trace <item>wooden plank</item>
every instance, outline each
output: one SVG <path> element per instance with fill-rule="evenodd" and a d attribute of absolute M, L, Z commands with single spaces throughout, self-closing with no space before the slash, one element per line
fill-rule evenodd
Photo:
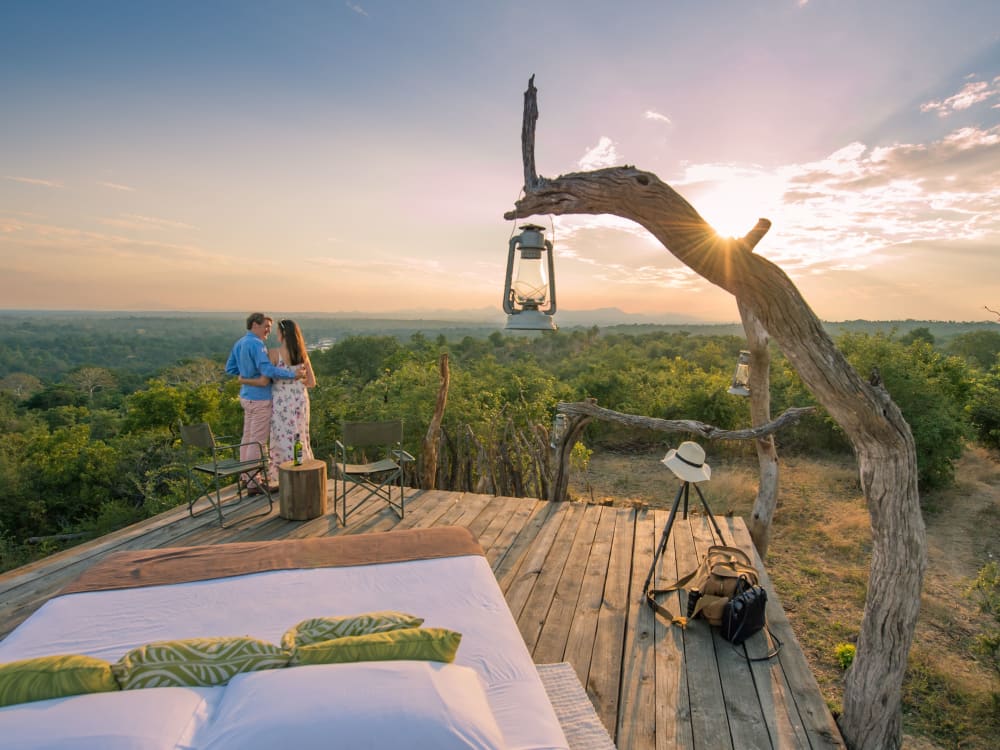
<path fill-rule="evenodd" d="M 711 628 L 711 637 L 719 673 L 732 742 L 735 748 L 773 748 L 771 735 L 765 722 L 750 666 L 741 651 L 737 651 L 731 643 L 722 638 L 717 629 Z M 719 543 L 706 517 L 699 516 L 692 519 L 690 525 L 700 557 L 705 554 L 710 546 Z M 702 620 L 699 625 L 705 624 Z"/>
<path fill-rule="evenodd" d="M 537 505 L 544 501 L 537 501 L 526 499 L 520 499 L 513 513 L 509 515 L 507 520 L 502 529 L 485 550 L 488 561 L 492 568 L 506 553 L 533 514 Z"/>
<path fill-rule="evenodd" d="M 570 504 L 564 502 L 547 518 L 543 527 L 535 538 L 516 574 L 515 578 L 505 593 L 507 602 L 515 621 L 519 620 L 524 607 L 541 572 L 552 545 L 568 512 Z"/>
<path fill-rule="evenodd" d="M 400 530 L 414 528 L 426 528 L 437 525 L 440 518 L 459 502 L 460 495 L 439 490 L 420 491 L 412 503 L 408 502 L 404 516 L 401 520 L 390 510 L 392 516 L 389 523 L 379 525 L 376 530 Z"/>
<path fill-rule="evenodd" d="M 599 614 L 587 690 L 598 714 L 607 730 L 613 734 L 616 728 L 624 635 L 629 593 L 629 580 L 634 538 L 635 510 L 622 508 L 616 515 L 615 530 L 604 589 L 604 601 Z"/>
<path fill-rule="evenodd" d="M 486 538 L 488 529 L 502 509 L 507 507 L 507 499 L 496 496 L 491 496 L 491 500 L 487 507 L 469 524 L 468 528 L 480 542 L 486 550 L 496 534 L 490 531 L 489 538 Z"/>
<path fill-rule="evenodd" d="M 655 714 L 656 736 L 655 746 L 657 750 L 689 750 L 695 748 L 691 725 L 691 709 L 684 658 L 684 632 L 680 626 L 670 624 L 664 616 L 657 614 L 654 632 L 655 643 L 656 697 Z M 653 583 L 655 587 L 663 587 L 671 584 L 679 578 L 676 537 L 672 530 L 670 535 L 665 541 L 664 549 L 658 563 Z M 679 591 L 658 597 L 658 602 L 667 609 L 672 616 L 686 615 L 686 602 Z M 661 542 L 668 518 L 668 511 L 655 511 L 654 518 L 657 535 L 657 546 Z"/>
<path fill-rule="evenodd" d="M 496 559 L 492 564 L 493 571 L 502 591 L 506 594 L 514 580 L 518 571 L 523 563 L 531 546 L 550 516 L 560 507 L 561 503 L 554 503 L 539 501 L 532 510 L 530 516 L 517 535 L 513 542 Z"/>
<path fill-rule="evenodd" d="M 442 523 L 468 528 L 483 511 L 488 507 L 492 500 L 492 496 L 477 494 L 462 494 L 460 502 L 447 514 L 442 519 Z"/>
<path fill-rule="evenodd" d="M 575 538 L 584 515 L 584 506 L 576 503 L 567 503 L 567 510 L 561 527 L 549 550 L 541 570 L 517 620 L 519 628 L 529 652 L 533 651 L 552 604 L 554 596 L 564 572 Z"/>
<path fill-rule="evenodd" d="M 487 552 L 491 550 L 507 525 L 511 517 L 524 502 L 517 498 L 502 496 L 497 496 L 491 505 L 496 505 L 496 512 L 485 528 L 481 528 L 477 536 L 481 545 Z"/>
<path fill-rule="evenodd" d="M 477 498 L 481 498 L 481 496 L 463 493 L 446 493 L 453 496 L 454 502 L 450 503 L 445 511 L 437 520 L 436 525 L 445 526 L 457 525 L 455 520 L 460 517 L 468 510 L 470 502 L 476 502 Z M 488 495 L 485 501 L 479 500 L 479 508 L 481 509 L 488 501 Z"/>
<path fill-rule="evenodd" d="M 621 680 L 621 695 L 618 708 L 617 739 L 621 746 L 637 750 L 654 750 L 656 730 L 655 723 L 656 685 L 654 632 L 656 623 L 653 609 L 647 605 L 643 585 L 653 561 L 656 542 L 652 511 L 642 510 L 637 512 L 632 560 L 632 572 L 628 600 Z"/>
<path fill-rule="evenodd" d="M 794 706 L 780 662 L 776 659 L 750 662 L 750 666 L 764 722 L 768 729 L 774 748 L 810 747 L 810 743 L 800 718 Z M 756 561 L 758 572 L 762 570 L 743 522 L 737 519 L 719 519 L 728 526 L 727 530 L 735 545 L 750 552 Z M 770 645 L 769 640 L 762 631 L 753 636 L 737 649 L 742 659 L 767 655 Z"/>
<path fill-rule="evenodd" d="M 699 619 L 689 623 L 684 632 L 684 653 L 690 702 L 690 718 L 694 746 L 698 748 L 719 748 L 731 750 L 733 746 L 728 727 L 725 702 L 710 628 L 705 621 Z M 682 576 L 697 567 L 700 557 L 688 522 L 678 518 L 670 534 L 676 543 L 678 574 Z"/>
<path fill-rule="evenodd" d="M 555 591 L 553 599 L 532 654 L 535 662 L 539 664 L 559 662 L 564 660 L 568 638 L 575 614 L 578 608 L 578 602 L 601 513 L 601 505 L 586 505 L 561 577 Z"/>
<path fill-rule="evenodd" d="M 760 583 L 768 591 L 767 618 L 768 627 L 783 644 L 776 661 L 780 664 L 781 680 L 771 679 L 775 705 L 790 714 L 785 732 L 778 736 L 780 740 L 799 741 L 797 745 L 782 746 L 841 749 L 846 746 L 794 634 L 773 584 L 753 545 L 745 524 L 734 524 L 733 533 L 742 548 L 752 550 L 754 562 L 760 574 Z M 777 668 L 773 659 L 769 664 L 769 672 L 773 675 Z M 801 731 L 805 732 L 808 742 L 800 742 Z"/>
<path fill-rule="evenodd" d="M 599 617 L 604 599 L 604 593 L 614 538 L 616 521 L 620 513 L 617 509 L 602 506 L 594 539 L 590 549 L 563 659 L 573 666 L 581 684 L 588 685 Z"/>

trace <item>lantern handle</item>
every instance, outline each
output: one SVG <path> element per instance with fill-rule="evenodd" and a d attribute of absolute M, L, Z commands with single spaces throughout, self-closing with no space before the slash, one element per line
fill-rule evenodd
<path fill-rule="evenodd" d="M 550 303 L 546 312 L 547 315 L 552 315 L 557 311 L 556 302 L 556 288 L 554 270 L 554 262 L 553 243 L 548 240 L 544 240 L 544 244 L 547 250 L 548 262 L 548 268 L 550 293 Z"/>
<path fill-rule="evenodd" d="M 506 314 L 511 315 L 515 313 L 512 303 L 512 281 L 513 265 L 516 245 L 520 238 L 520 234 L 510 237 L 509 244 L 509 250 L 506 268 L 505 279 L 505 286 L 503 302 L 503 309 Z"/>

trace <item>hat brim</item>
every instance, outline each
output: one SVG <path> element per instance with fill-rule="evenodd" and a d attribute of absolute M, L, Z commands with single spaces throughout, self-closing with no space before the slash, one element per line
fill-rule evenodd
<path fill-rule="evenodd" d="M 672 471 L 677 477 L 690 482 L 698 482 L 710 480 L 711 475 L 711 467 L 705 462 L 699 467 L 692 466 L 682 460 L 677 454 L 676 449 L 671 449 L 661 461 L 664 465 Z"/>

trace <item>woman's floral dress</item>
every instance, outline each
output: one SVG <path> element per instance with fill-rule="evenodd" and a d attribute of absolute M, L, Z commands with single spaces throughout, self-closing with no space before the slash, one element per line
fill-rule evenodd
<path fill-rule="evenodd" d="M 293 460 L 293 446 L 297 433 L 302 444 L 302 461 L 313 458 L 309 435 L 310 405 L 308 390 L 302 380 L 278 379 L 272 383 L 272 409 L 270 439 L 270 461 L 272 466 L 279 466 L 283 462 Z M 278 367 L 288 367 L 279 356 Z"/>

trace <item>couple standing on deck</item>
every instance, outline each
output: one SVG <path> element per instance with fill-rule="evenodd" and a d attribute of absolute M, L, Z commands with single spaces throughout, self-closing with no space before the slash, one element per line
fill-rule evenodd
<path fill-rule="evenodd" d="M 273 325 L 273 319 L 256 311 L 247 317 L 247 334 L 235 343 L 226 365 L 226 373 L 238 376 L 241 384 L 240 401 L 244 411 L 244 425 L 240 460 L 250 460 L 259 456 L 257 446 L 249 443 L 269 444 L 270 465 L 274 466 L 293 459 L 294 442 L 297 435 L 302 443 L 302 460 L 313 458 L 309 435 L 310 403 L 307 389 L 315 386 L 316 381 L 300 329 L 293 320 L 282 319 L 277 324 L 278 348 L 268 350 L 265 343 Z M 261 488 L 251 484 L 247 489 L 252 493 L 260 492 Z M 277 477 L 272 471 L 269 481 L 272 485 Z"/>

